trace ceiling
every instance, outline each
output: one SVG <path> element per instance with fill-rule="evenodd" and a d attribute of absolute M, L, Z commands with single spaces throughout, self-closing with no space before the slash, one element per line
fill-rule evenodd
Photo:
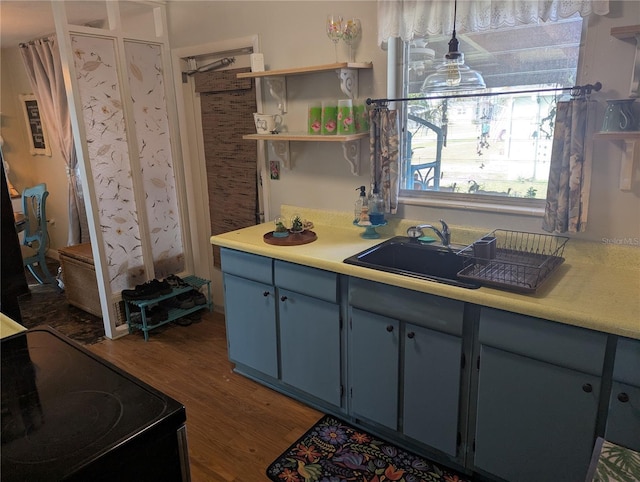
<path fill-rule="evenodd" d="M 23 42 L 43 37 L 55 31 L 52 10 L 49 1 L 8 1 L 4 0 L 0 2 L 0 47 L 14 47 Z"/>
<path fill-rule="evenodd" d="M 45 37 L 55 32 L 55 27 L 51 2 L 47 0 L 43 1 L 19 0 L 0 0 L 0 47 L 14 47 L 23 42 Z M 84 25 L 106 17 L 105 0 L 77 0 L 65 2 L 67 15 L 70 24 Z M 120 7 L 123 14 L 131 8 L 126 2 L 121 2 Z"/>

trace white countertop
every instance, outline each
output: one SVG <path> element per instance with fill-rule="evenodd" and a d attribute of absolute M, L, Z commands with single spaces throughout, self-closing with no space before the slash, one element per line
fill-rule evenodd
<path fill-rule="evenodd" d="M 0 338 L 4 338 L 27 330 L 25 327 L 19 324 L 4 314 L 0 312 Z"/>

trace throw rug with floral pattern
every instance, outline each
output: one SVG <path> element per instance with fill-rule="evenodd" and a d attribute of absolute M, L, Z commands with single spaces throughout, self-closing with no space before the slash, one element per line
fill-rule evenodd
<path fill-rule="evenodd" d="M 309 430 L 267 468 L 267 475 L 273 482 L 345 482 L 349 481 L 378 482 L 392 481 L 403 482 L 471 482 L 471 479 L 385 441 L 329 415 L 325 415 Z"/>
<path fill-rule="evenodd" d="M 640 453 L 629 448 L 615 444 L 606 440 L 601 437 L 598 437 L 594 446 L 592 461 L 585 480 L 591 482 L 636 482 L 640 481 Z"/>

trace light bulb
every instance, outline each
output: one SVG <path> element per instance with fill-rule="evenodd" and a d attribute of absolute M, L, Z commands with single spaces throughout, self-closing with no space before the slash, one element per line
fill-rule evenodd
<path fill-rule="evenodd" d="M 454 87 L 459 85 L 461 81 L 461 75 L 458 63 L 456 59 L 451 59 L 447 61 L 446 69 L 447 75 L 445 83 L 449 86 Z"/>

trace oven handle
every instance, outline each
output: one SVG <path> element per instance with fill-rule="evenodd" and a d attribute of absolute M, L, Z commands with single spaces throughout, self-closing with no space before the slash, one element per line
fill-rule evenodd
<path fill-rule="evenodd" d="M 187 430 L 186 425 L 182 425 L 177 431 L 178 445 L 178 449 L 181 469 L 182 479 L 180 479 L 184 482 L 189 482 L 191 481 L 187 436 Z"/>

